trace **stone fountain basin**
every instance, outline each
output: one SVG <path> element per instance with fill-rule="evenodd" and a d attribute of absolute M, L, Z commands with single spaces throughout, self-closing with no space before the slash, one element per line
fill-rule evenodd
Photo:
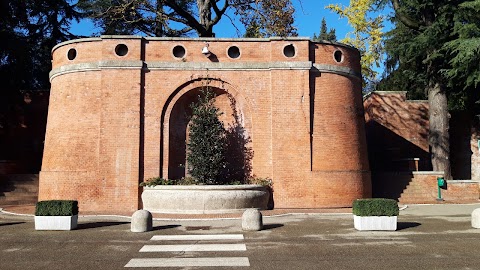
<path fill-rule="evenodd" d="M 249 208 L 266 209 L 269 198 L 269 192 L 266 187 L 259 185 L 162 185 L 164 186 L 144 187 L 142 195 L 143 209 L 155 213 L 201 214 L 235 213 L 244 211 Z"/>

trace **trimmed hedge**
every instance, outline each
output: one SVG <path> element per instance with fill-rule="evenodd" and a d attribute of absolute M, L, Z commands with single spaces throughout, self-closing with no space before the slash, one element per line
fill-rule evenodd
<path fill-rule="evenodd" d="M 376 198 L 371 199 L 358 199 L 353 202 L 353 214 L 357 216 L 398 216 L 399 213 L 398 202 L 392 199 Z"/>
<path fill-rule="evenodd" d="M 48 201 L 41 201 L 37 202 L 35 212 L 35 216 L 69 216 L 78 215 L 78 201 L 72 200 L 50 200 Z"/>

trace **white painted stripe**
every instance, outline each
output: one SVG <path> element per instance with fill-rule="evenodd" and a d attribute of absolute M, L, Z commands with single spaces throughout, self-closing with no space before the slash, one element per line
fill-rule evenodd
<path fill-rule="evenodd" d="M 244 238 L 243 234 L 219 234 L 217 235 L 157 235 L 152 237 L 151 240 L 158 240 L 156 241 L 169 240 L 179 241 L 186 240 L 192 240 L 196 241 L 201 240 L 243 240 Z"/>
<path fill-rule="evenodd" d="M 250 266 L 249 259 L 246 257 L 213 257 L 211 258 L 155 258 L 135 259 L 131 259 L 124 267 L 222 267 Z"/>
<path fill-rule="evenodd" d="M 194 244 L 192 245 L 146 245 L 141 248 L 140 252 L 188 252 L 209 251 L 246 251 L 246 247 L 245 244 Z"/>

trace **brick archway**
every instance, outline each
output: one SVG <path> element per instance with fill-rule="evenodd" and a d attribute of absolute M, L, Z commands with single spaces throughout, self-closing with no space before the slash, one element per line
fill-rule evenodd
<path fill-rule="evenodd" d="M 225 128 L 241 132 L 241 137 L 245 137 L 251 142 L 253 137 L 252 130 L 252 121 L 248 101 L 231 85 L 219 79 L 205 78 L 200 78 L 188 82 L 182 85 L 171 95 L 162 112 L 161 139 L 161 173 L 162 177 L 173 179 L 177 179 L 185 176 L 186 152 L 188 117 L 191 113 L 189 106 L 192 102 L 196 101 L 202 88 L 209 87 L 216 93 L 216 99 L 215 104 L 223 113 L 220 120 L 224 123 Z"/>

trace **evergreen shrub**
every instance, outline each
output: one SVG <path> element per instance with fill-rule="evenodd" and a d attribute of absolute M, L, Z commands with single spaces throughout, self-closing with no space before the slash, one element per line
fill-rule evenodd
<path fill-rule="evenodd" d="M 35 212 L 35 216 L 69 216 L 78 215 L 78 201 L 74 200 L 49 200 L 47 201 L 41 201 L 37 202 Z"/>
<path fill-rule="evenodd" d="M 225 179 L 222 179 L 221 175 L 226 166 L 226 151 L 227 147 L 226 134 L 223 124 L 218 118 L 222 114 L 218 108 L 214 106 L 215 98 L 215 93 L 208 87 L 203 89 L 198 98 L 198 102 L 191 105 L 192 111 L 192 116 L 190 126 L 189 137 L 190 141 L 188 144 L 187 153 L 188 169 L 191 176 L 201 184 L 224 184 Z"/>
<path fill-rule="evenodd" d="M 357 216 L 398 216 L 399 213 L 398 202 L 392 199 L 378 198 L 372 198 L 370 199 L 358 199 L 353 202 L 353 214 Z"/>

